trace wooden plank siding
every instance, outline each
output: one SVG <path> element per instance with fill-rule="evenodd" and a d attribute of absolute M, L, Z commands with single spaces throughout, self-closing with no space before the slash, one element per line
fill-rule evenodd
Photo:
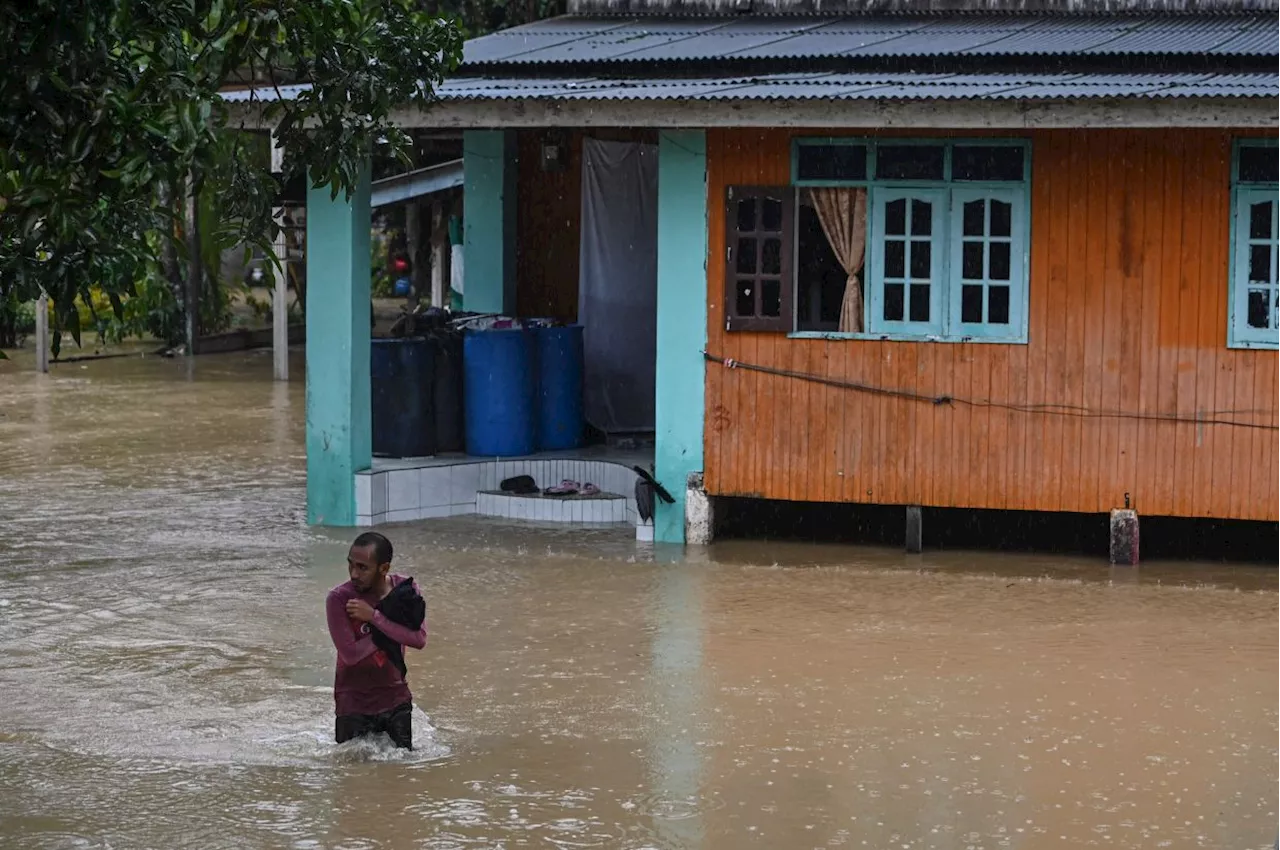
<path fill-rule="evenodd" d="M 516 311 L 521 317 L 551 317 L 570 322 L 576 321 L 578 313 L 582 200 L 581 199 L 583 142 L 588 137 L 601 140 L 657 144 L 657 131 L 626 128 L 598 128 L 588 131 L 572 129 L 556 135 L 568 145 L 566 165 L 562 171 L 543 171 L 541 164 L 541 146 L 547 133 L 536 130 L 517 130 L 517 166 L 516 237 L 517 262 Z"/>
<path fill-rule="evenodd" d="M 542 134 L 532 131 L 522 131 L 517 134 L 516 266 L 517 315 L 529 317 L 552 317 L 566 321 L 577 320 L 581 209 L 581 161 L 582 135 L 576 132 L 566 134 L 565 141 L 569 142 L 568 161 L 563 171 L 547 172 L 540 167 Z"/>
<path fill-rule="evenodd" d="M 1209 415 L 1271 425 L 1277 424 L 1277 351 L 1227 349 L 1231 140 L 1258 132 L 1200 129 L 1035 130 L 1019 134 L 1032 141 L 1029 343 L 1021 345 L 790 338 L 774 333 L 724 331 L 725 188 L 730 185 L 788 185 L 793 130 L 707 130 L 709 244 L 707 350 L 715 356 L 882 388 L 1020 405 L 1061 405 L 1059 412 L 1023 412 L 991 407 L 923 402 L 873 394 L 708 363 L 706 380 L 705 483 L 709 493 L 772 499 L 1097 513 L 1123 506 L 1126 492 L 1140 514 L 1277 521 L 1278 433 L 1270 430 L 1080 415 L 1081 409 L 1195 418 Z"/>

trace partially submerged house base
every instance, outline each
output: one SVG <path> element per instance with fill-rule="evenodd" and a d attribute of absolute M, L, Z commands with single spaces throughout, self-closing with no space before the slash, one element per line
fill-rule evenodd
<path fill-rule="evenodd" d="M 607 338 L 596 338 L 604 388 L 623 381 L 631 398 L 651 392 L 656 476 L 679 499 L 657 509 L 656 539 L 681 543 L 717 497 L 1106 514 L 1111 511 L 1277 521 L 1277 503 L 1277 20 L 1275 8 L 1217 13 L 1001 11 L 689 17 L 635 11 L 627 16 L 578 13 L 469 41 L 463 66 L 430 111 L 400 114 L 403 125 L 464 129 L 466 309 L 584 320 L 590 359 L 595 315 Z M 370 466 L 368 392 L 366 197 L 347 203 L 311 196 L 312 290 L 321 309 L 309 309 L 308 362 L 317 377 L 308 396 L 309 515 L 314 522 L 355 523 L 355 475 Z M 620 349 L 608 343 L 629 318 L 653 343 Z M 616 245 L 651 245 L 651 257 Z"/>

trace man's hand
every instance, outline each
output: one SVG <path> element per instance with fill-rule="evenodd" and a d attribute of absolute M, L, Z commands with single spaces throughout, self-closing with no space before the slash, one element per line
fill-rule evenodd
<path fill-rule="evenodd" d="M 367 623 L 371 622 L 374 616 L 375 610 L 372 606 L 362 600 L 356 599 L 352 599 L 346 602 L 346 610 L 349 617 L 354 620 Z"/>

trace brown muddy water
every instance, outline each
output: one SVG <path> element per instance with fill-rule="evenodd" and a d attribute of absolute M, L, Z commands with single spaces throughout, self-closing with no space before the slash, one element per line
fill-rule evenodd
<path fill-rule="evenodd" d="M 781 848 L 1264 848 L 1277 839 L 1277 589 L 1274 569 L 1148 563 L 1136 577 L 1087 559 L 940 552 L 914 558 L 884 549 L 735 542 L 690 554 L 637 545 L 625 529 L 578 532 L 461 517 L 390 528 L 398 570 L 416 576 L 429 597 L 429 646 L 410 657 L 418 750 L 402 756 L 383 743 L 331 744 L 333 655 L 321 610 L 326 589 L 343 580 L 348 530 L 309 529 L 304 523 L 303 385 L 273 385 L 268 353 L 185 360 L 133 359 L 62 365 L 39 377 L 26 361 L 0 367 L 0 848 Z"/>

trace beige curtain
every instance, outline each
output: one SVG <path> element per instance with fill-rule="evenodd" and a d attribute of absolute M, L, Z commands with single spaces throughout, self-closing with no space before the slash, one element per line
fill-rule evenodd
<path fill-rule="evenodd" d="M 848 277 L 842 301 L 839 325 L 839 332 L 861 332 L 863 328 L 863 304 L 861 288 L 857 276 L 864 266 L 866 233 L 866 190 L 862 188 L 831 187 L 809 189 L 809 196 L 830 246 Z"/>

